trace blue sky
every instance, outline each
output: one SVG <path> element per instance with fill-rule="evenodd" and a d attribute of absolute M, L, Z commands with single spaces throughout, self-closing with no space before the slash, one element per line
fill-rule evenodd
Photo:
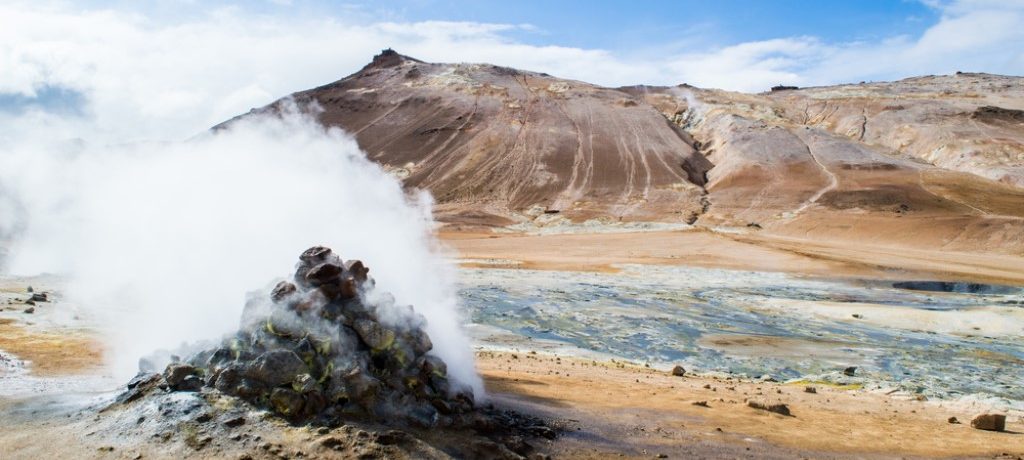
<path fill-rule="evenodd" d="M 447 21 L 531 25 L 533 29 L 513 31 L 509 36 L 532 45 L 555 45 L 586 48 L 599 48 L 623 52 L 638 48 L 662 49 L 665 45 L 694 46 L 717 46 L 789 36 L 813 36 L 835 42 L 873 40 L 900 35 L 918 35 L 939 19 L 940 11 L 918 0 L 809 1 L 805 0 L 629 1 L 531 0 L 509 1 L 430 0 L 350 2 L 316 0 L 208 1 L 161 0 L 143 3 L 125 0 L 89 0 L 78 5 L 134 11 L 180 21 L 192 19 L 214 7 L 234 7 L 246 12 L 284 17 L 320 17 L 355 18 L 366 21 L 420 22 L 425 21 Z"/>
<path fill-rule="evenodd" d="M 719 45 L 789 36 L 812 35 L 831 41 L 871 40 L 896 35 L 919 34 L 938 19 L 938 11 L 920 2 L 899 0 L 842 2 L 830 1 L 764 1 L 742 0 L 692 1 L 508 1 L 496 2 L 433 0 L 407 2 L 387 1 L 348 4 L 370 13 L 400 21 L 446 20 L 534 25 L 536 30 L 517 33 L 516 38 L 534 45 L 556 44 L 566 46 L 624 51 L 638 47 L 660 48 L 663 44 L 681 41 L 698 44 Z M 305 10 L 346 14 L 344 9 L 328 2 L 305 4 Z M 304 8 L 302 3 L 294 3 L 293 7 Z"/>
<path fill-rule="evenodd" d="M 329 83 L 356 71 L 386 46 L 430 62 L 483 62 L 536 71 L 611 87 L 638 84 L 672 85 L 683 84 L 757 93 L 777 84 L 804 86 L 899 79 L 914 76 L 969 71 L 1024 75 L 1024 0 L 762 1 L 533 1 L 497 2 L 442 0 L 381 1 L 269 0 L 244 2 L 227 0 L 81 0 L 9 0 L 0 3 L 0 135 L 47 120 L 72 132 L 107 133 L 112 137 L 140 133 L 146 138 L 179 138 L 296 91 Z"/>

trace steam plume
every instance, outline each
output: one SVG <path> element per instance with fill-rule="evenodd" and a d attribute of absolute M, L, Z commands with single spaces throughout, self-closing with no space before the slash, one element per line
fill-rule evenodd
<path fill-rule="evenodd" d="M 412 305 L 428 319 L 427 330 L 434 342 L 434 352 L 448 363 L 451 377 L 483 394 L 467 338 L 461 333 L 451 266 L 445 262 L 431 234 L 430 197 L 425 192 L 408 198 L 397 181 L 367 160 L 354 141 L 339 130 L 327 130 L 294 109 L 281 116 L 252 117 L 216 134 L 205 134 L 184 143 L 95 145 L 80 140 L 51 142 L 43 135 L 22 137 L 0 152 L 0 242 L 10 240 L 5 269 L 14 274 L 58 273 L 69 277 L 68 295 L 99 318 L 110 346 L 112 368 L 119 377 L 134 373 L 138 357 L 157 349 L 176 348 L 184 342 L 211 340 L 237 328 L 247 290 L 270 287 L 266 284 L 291 272 L 295 254 L 316 243 L 331 246 L 344 257 L 366 260 L 379 287 L 392 293 L 398 303 Z"/>

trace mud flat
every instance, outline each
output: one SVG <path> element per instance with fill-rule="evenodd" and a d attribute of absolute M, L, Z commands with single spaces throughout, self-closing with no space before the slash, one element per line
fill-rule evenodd
<path fill-rule="evenodd" d="M 556 345 L 556 352 L 596 352 L 665 369 L 677 364 L 704 372 L 717 372 L 748 378 L 817 382 L 908 394 L 926 398 L 979 400 L 1022 414 L 1024 393 L 1018 382 L 1024 381 L 1024 290 L 1017 289 L 998 295 L 923 292 L 894 288 L 890 282 L 807 279 L 784 274 L 695 268 L 622 265 L 617 274 L 515 270 L 464 270 L 461 294 L 474 322 L 492 328 L 479 330 L 478 341 L 500 347 L 525 344 L 537 340 Z"/>

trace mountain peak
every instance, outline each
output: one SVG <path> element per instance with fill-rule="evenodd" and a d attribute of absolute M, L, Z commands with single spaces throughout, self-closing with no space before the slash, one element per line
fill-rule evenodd
<path fill-rule="evenodd" d="M 423 62 L 423 61 L 400 54 L 391 48 L 383 49 L 380 54 L 374 56 L 371 62 L 365 68 L 381 68 L 394 67 L 400 65 L 405 62 Z"/>

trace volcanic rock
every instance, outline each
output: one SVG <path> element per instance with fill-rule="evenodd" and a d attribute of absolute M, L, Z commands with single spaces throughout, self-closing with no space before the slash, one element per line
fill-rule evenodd
<path fill-rule="evenodd" d="M 305 276 L 307 280 L 315 286 L 328 283 L 337 282 L 337 277 L 341 274 L 344 269 L 339 266 L 329 262 L 317 264 L 307 272 Z"/>
<path fill-rule="evenodd" d="M 249 365 L 246 370 L 246 377 L 266 384 L 270 386 L 277 386 L 292 382 L 297 376 L 308 371 L 306 364 L 294 352 L 287 350 L 271 350 L 262 354 Z"/>
<path fill-rule="evenodd" d="M 976 429 L 990 431 L 998 431 L 1000 432 L 1005 430 L 1005 426 L 1006 416 L 1001 414 L 980 414 L 971 419 L 971 426 Z"/>
<path fill-rule="evenodd" d="M 271 292 L 271 297 L 275 302 L 279 302 L 283 300 L 292 294 L 295 293 L 297 289 L 295 285 L 286 281 L 280 281 Z"/>
<path fill-rule="evenodd" d="M 164 371 L 163 379 L 172 391 L 214 391 L 239 398 L 270 409 L 293 422 L 334 419 L 341 416 L 379 418 L 392 423 L 424 427 L 474 423 L 476 415 L 462 420 L 475 410 L 472 391 L 448 380 L 446 363 L 430 353 L 434 345 L 424 329 L 427 320 L 407 306 L 397 307 L 392 296 L 380 293 L 371 304 L 360 294 L 374 283 L 361 261 L 344 261 L 328 248 L 317 246 L 303 252 L 296 267 L 295 282 L 281 281 L 266 295 L 248 299 L 239 331 L 216 347 L 193 354 L 186 362 L 173 361 Z M 382 309 L 388 309 L 388 315 L 377 316 Z"/>
<path fill-rule="evenodd" d="M 747 402 L 748 407 L 756 409 L 763 410 L 780 414 L 786 416 L 791 416 L 791 412 L 787 404 L 779 403 L 771 404 L 752 400 Z"/>

